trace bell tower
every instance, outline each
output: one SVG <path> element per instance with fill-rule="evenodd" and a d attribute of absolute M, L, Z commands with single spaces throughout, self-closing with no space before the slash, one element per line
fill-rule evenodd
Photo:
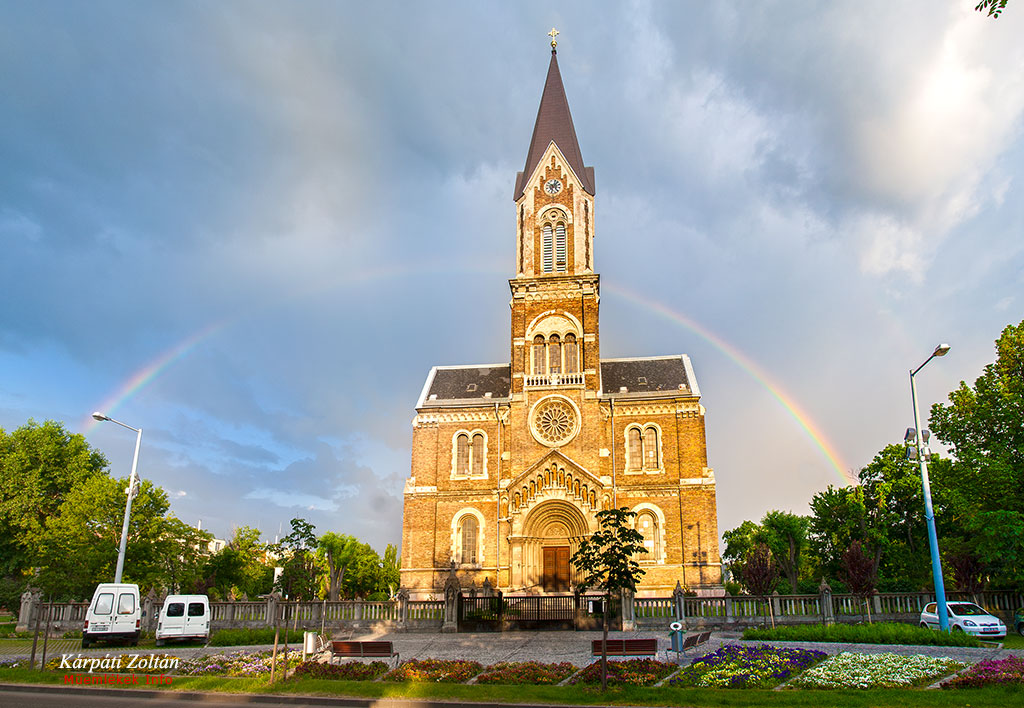
<path fill-rule="evenodd" d="M 529 387 L 570 387 L 588 390 L 594 395 L 599 390 L 598 311 L 599 278 L 594 271 L 594 169 L 584 165 L 558 65 L 555 36 L 559 33 L 553 28 L 549 66 L 524 169 L 517 174 L 514 192 L 516 211 L 516 277 L 510 281 L 512 296 L 512 362 L 513 392 L 522 393 Z"/>

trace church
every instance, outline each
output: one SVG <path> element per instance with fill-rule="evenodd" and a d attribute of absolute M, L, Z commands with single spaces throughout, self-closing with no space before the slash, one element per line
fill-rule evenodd
<path fill-rule="evenodd" d="M 707 458 L 704 409 L 691 360 L 684 354 L 609 359 L 600 357 L 600 277 L 595 269 L 595 169 L 584 164 L 557 61 L 555 40 L 525 165 L 514 181 L 515 260 L 512 264 L 509 363 L 432 367 L 416 403 L 410 473 L 404 488 L 401 583 L 414 599 L 439 597 L 453 564 L 463 588 L 488 584 L 504 592 L 550 594 L 573 592 L 576 576 L 569 560 L 581 541 L 597 530 L 596 512 L 624 506 L 635 512 L 634 525 L 643 536 L 645 552 L 637 559 L 646 572 L 637 590 L 640 596 L 668 596 L 678 583 L 699 594 L 721 593 L 715 477 Z"/>

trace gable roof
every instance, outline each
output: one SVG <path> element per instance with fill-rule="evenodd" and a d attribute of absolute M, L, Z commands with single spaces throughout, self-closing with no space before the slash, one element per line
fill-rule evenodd
<path fill-rule="evenodd" d="M 511 388 L 511 367 L 507 364 L 490 364 L 484 365 L 433 367 L 427 379 L 416 407 L 463 405 L 481 405 L 497 400 L 504 400 L 509 397 Z"/>
<path fill-rule="evenodd" d="M 552 50 L 550 63 L 524 170 L 518 173 L 514 193 L 514 201 L 518 201 L 525 191 L 526 182 L 532 175 L 551 142 L 555 143 L 588 194 L 595 195 L 593 168 L 584 166 L 566 95 L 559 71 L 556 52 Z"/>

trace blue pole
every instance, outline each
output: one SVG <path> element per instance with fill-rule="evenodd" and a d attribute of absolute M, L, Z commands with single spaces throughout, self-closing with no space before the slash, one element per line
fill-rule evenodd
<path fill-rule="evenodd" d="M 940 630 L 945 631 L 949 630 L 948 612 L 935 523 L 926 458 L 923 447 L 922 435 L 916 388 L 915 375 L 932 357 L 915 370 L 911 371 L 910 375 L 919 465 L 921 472 L 925 510 L 925 517 L 928 535 L 934 586 L 936 597 Z"/>

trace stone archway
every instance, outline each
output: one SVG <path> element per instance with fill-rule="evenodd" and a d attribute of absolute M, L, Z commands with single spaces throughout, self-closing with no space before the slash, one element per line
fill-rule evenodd
<path fill-rule="evenodd" d="M 590 535 L 592 523 L 580 508 L 565 500 L 554 499 L 541 502 L 529 512 L 523 523 L 522 534 L 510 537 L 513 573 L 512 588 L 546 592 L 569 592 L 575 584 L 569 558 L 577 550 L 582 539 Z"/>

